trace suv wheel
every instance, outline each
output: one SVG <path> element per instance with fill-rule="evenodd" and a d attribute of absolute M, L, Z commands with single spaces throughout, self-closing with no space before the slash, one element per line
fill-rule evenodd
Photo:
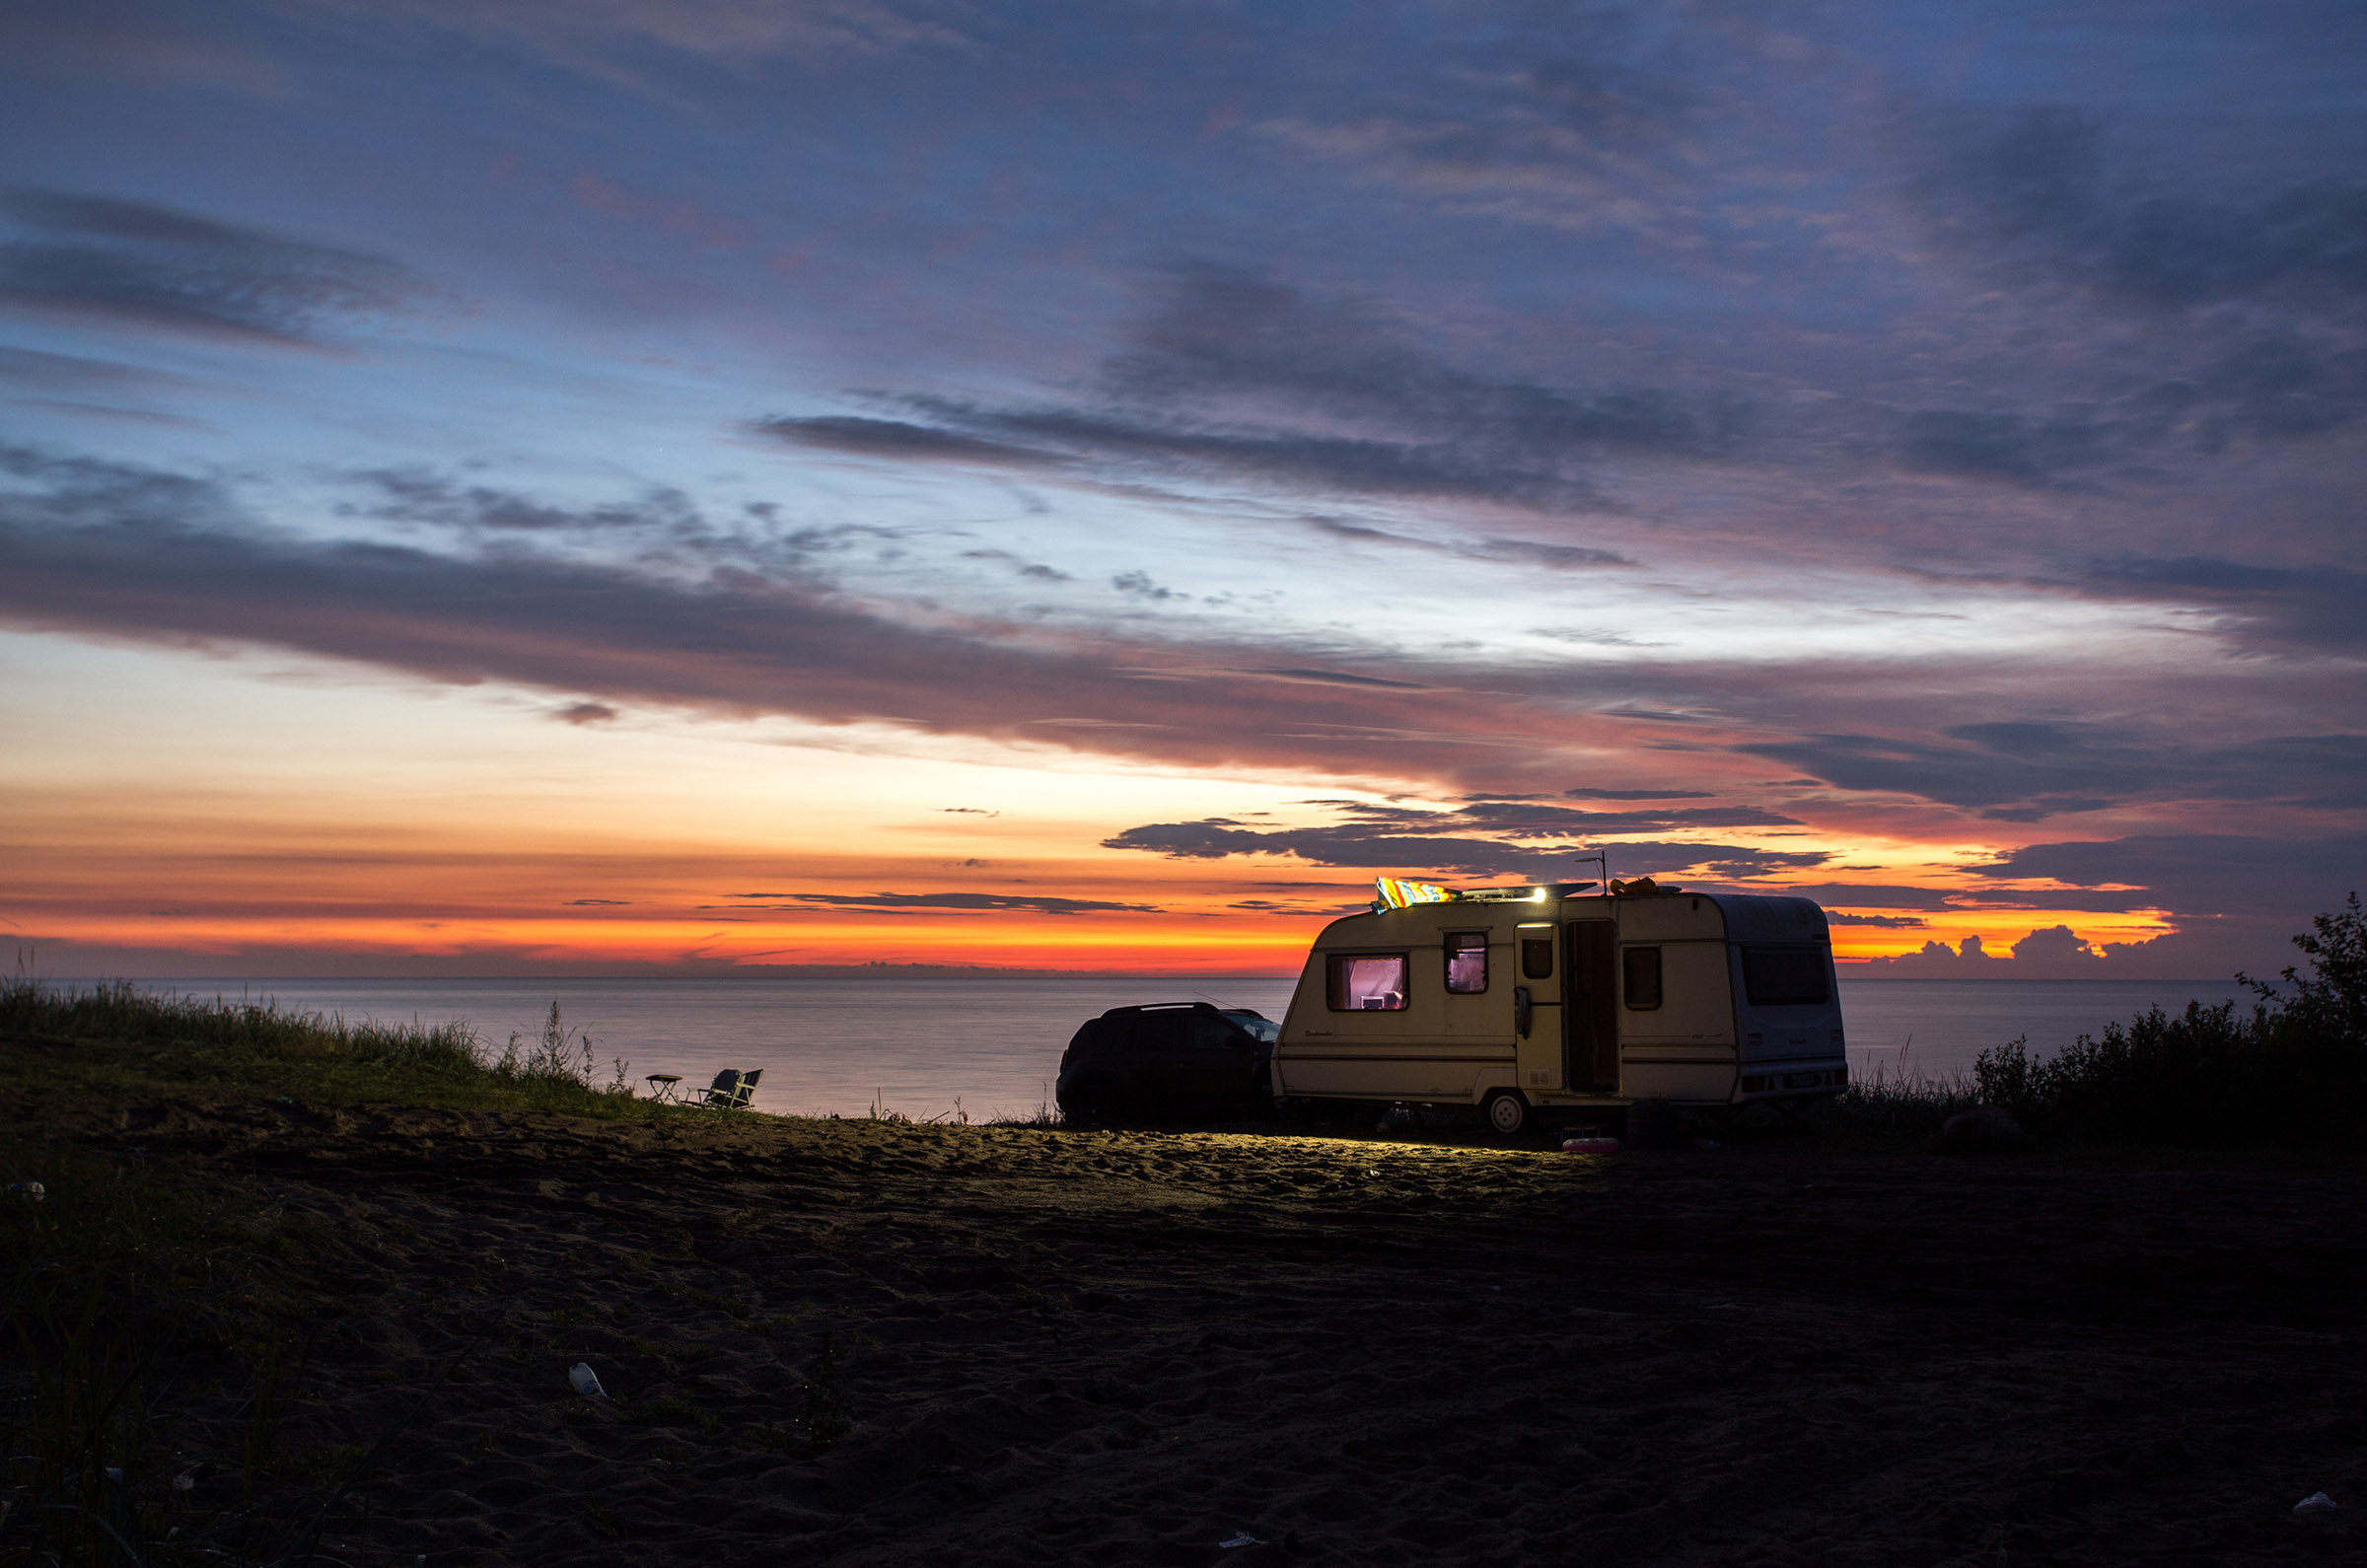
<path fill-rule="evenodd" d="M 1112 1117 L 1113 1104 L 1108 1084 L 1089 1082 L 1074 1089 L 1059 1103 L 1064 1121 L 1079 1127 L 1105 1127 Z"/>

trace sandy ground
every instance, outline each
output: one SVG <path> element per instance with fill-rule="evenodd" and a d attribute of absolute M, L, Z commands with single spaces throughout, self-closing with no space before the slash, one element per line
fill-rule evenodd
<path fill-rule="evenodd" d="M 2053 1563 L 2361 1561 L 2367 1548 L 2367 1217 L 2361 1169 L 2259 1161 L 2115 1163 L 1822 1151 L 1799 1143 L 1593 1158 L 1404 1142 L 1167 1132 L 1087 1133 L 723 1117 L 701 1126 L 618 1126 L 546 1116 L 187 1103 L 133 1108 L 77 1135 L 250 1180 L 311 1231 L 323 1297 L 307 1378 L 320 1432 L 367 1446 L 419 1401 L 334 1549 L 347 1562 L 508 1563 Z M 796 1431 L 806 1372 L 828 1331 L 852 1430 L 819 1454 Z M 572 1394 L 568 1367 L 592 1365 L 614 1399 Z M 2297 1520 L 2293 1503 L 2323 1488 L 2341 1509 Z"/>

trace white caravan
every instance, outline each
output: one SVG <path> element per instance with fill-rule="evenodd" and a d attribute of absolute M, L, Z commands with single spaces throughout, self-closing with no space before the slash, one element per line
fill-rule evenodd
<path fill-rule="evenodd" d="M 1647 891 L 1578 897 L 1573 888 L 1481 889 L 1451 899 L 1351 915 L 1328 924 L 1311 950 L 1271 1059 L 1277 1097 L 1482 1106 L 1489 1126 L 1510 1136 L 1540 1112 L 1564 1107 L 1617 1108 L 1645 1099 L 1683 1106 L 1727 1106 L 1835 1095 L 1847 1085 L 1844 1035 L 1826 913 L 1809 898 Z"/>

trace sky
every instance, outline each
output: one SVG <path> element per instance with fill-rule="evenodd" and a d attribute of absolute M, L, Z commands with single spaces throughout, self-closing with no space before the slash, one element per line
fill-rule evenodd
<path fill-rule="evenodd" d="M 225 0 L 205 7 L 19 0 L 0 19 L 0 927 L 27 967 L 66 975 L 662 973 L 873 962 L 1280 974 L 1383 874 L 1483 886 L 1612 875 L 1816 897 L 1861 975 L 2207 978 L 2281 968 L 2310 917 L 2367 884 L 2367 10 L 2352 4 L 981 4 L 932 0 Z"/>

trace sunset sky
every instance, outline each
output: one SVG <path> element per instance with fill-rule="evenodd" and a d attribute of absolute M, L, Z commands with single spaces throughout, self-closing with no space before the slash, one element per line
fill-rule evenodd
<path fill-rule="evenodd" d="M 1815 896 L 1863 973 L 2219 977 L 2288 962 L 2287 937 L 2367 878 L 2367 6 L 2332 4 L 1030 4 L 598 0 L 227 0 L 204 6 L 31 1 L 0 17 L 0 931 L 46 974 L 606 973 L 876 962 L 1278 973 L 1382 872 L 1476 885 L 1613 874 Z"/>

